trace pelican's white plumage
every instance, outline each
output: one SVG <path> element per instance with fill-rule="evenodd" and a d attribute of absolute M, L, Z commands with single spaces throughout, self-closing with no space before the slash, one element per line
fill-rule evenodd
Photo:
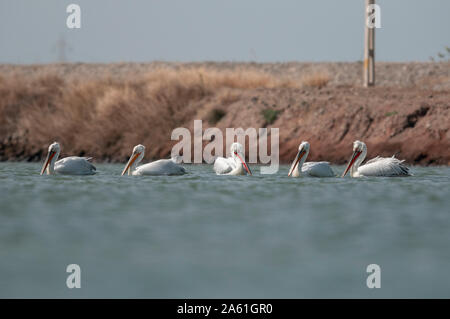
<path fill-rule="evenodd" d="M 83 157 L 77 157 L 75 156 L 67 157 L 57 161 L 60 153 L 60 147 L 59 143 L 55 142 L 49 146 L 48 151 L 47 157 L 41 170 L 41 175 L 43 175 L 45 171 L 49 175 L 55 174 L 74 175 L 91 175 L 95 174 L 96 170 L 95 166 L 89 162 L 93 158 Z"/>
<path fill-rule="evenodd" d="M 136 165 L 141 162 L 144 156 L 145 152 L 145 147 L 139 144 L 133 148 L 132 154 L 122 173 L 123 176 L 127 171 L 129 175 L 139 176 L 146 175 L 152 176 L 165 175 L 182 175 L 186 173 L 185 169 L 177 164 L 171 159 L 163 159 L 159 160 L 139 166 Z"/>
<path fill-rule="evenodd" d="M 329 163 L 324 161 L 318 162 L 305 162 L 310 150 L 310 145 L 308 141 L 303 141 L 299 146 L 298 152 L 293 162 L 289 171 L 288 176 L 297 177 L 301 175 L 315 177 L 332 177 L 336 176 L 331 167 Z M 301 173 L 300 175 L 299 167 L 301 167 Z"/>
<path fill-rule="evenodd" d="M 227 158 L 219 157 L 215 160 L 214 165 L 214 170 L 217 175 L 245 175 L 247 174 L 252 175 L 251 171 L 246 162 L 245 163 L 244 147 L 239 143 L 233 143 L 230 148 L 231 153 L 231 157 Z"/>
<path fill-rule="evenodd" d="M 364 160 L 367 154 L 367 148 L 366 144 L 360 141 L 355 141 L 353 144 L 353 153 L 345 170 L 341 177 L 344 177 L 350 169 L 350 177 L 375 176 L 383 176 L 387 177 L 402 176 L 410 176 L 409 168 L 404 164 L 404 160 L 399 160 L 393 156 L 388 158 L 380 157 L 378 156 L 366 162 L 366 164 L 361 166 L 360 165 Z"/>

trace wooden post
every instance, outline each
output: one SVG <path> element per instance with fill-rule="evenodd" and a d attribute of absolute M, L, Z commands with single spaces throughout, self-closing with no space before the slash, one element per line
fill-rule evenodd
<path fill-rule="evenodd" d="M 369 9 L 369 5 L 375 4 L 375 0 L 366 0 L 365 7 L 365 17 L 364 21 L 365 25 L 365 37 L 364 48 L 363 79 L 365 87 L 374 86 L 375 84 L 375 27 L 369 27 L 368 23 L 368 19 L 371 13 L 372 13 Z"/>

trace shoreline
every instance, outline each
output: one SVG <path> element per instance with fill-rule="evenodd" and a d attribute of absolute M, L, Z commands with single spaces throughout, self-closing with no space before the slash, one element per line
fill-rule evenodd
<path fill-rule="evenodd" d="M 40 161 L 45 154 L 49 144 L 56 140 L 62 144 L 62 155 L 93 156 L 96 162 L 125 162 L 134 145 L 141 143 L 149 150 L 145 160 L 167 158 L 175 141 L 170 141 L 171 131 L 176 127 L 187 127 L 192 132 L 194 120 L 203 119 L 203 129 L 216 127 L 224 131 L 229 127 L 280 129 L 280 163 L 290 163 L 301 141 L 311 142 L 309 161 L 325 160 L 337 165 L 345 163 L 351 155 L 353 140 L 363 140 L 368 146 L 368 159 L 377 156 L 393 156 L 406 160 L 408 165 L 450 165 L 450 62 L 421 62 L 401 63 L 377 62 L 377 87 L 364 89 L 360 84 L 362 68 L 360 62 L 315 62 L 263 63 L 203 62 L 183 63 L 155 62 L 144 63 L 16 65 L 0 64 L 0 160 L 29 161 Z"/>

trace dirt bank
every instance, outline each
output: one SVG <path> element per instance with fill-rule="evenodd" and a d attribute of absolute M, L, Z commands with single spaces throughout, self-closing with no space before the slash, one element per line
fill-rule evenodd
<path fill-rule="evenodd" d="M 368 156 L 384 155 L 389 156 L 395 154 L 413 164 L 450 164 L 450 92 L 435 92 L 428 90 L 377 88 L 349 88 L 313 89 L 309 90 L 295 89 L 257 90 L 243 94 L 238 101 L 227 107 L 228 113 L 216 126 L 223 128 L 235 125 L 246 127 L 261 127 L 266 125 L 265 119 L 261 116 L 251 116 L 269 108 L 279 112 L 276 120 L 269 127 L 280 127 L 280 151 L 281 159 L 286 162 L 293 158 L 301 140 L 308 140 L 311 144 L 310 159 L 315 160 L 327 159 L 335 163 L 343 163 L 347 160 L 352 149 L 352 142 L 357 139 L 365 141 L 369 149 Z"/>
<path fill-rule="evenodd" d="M 365 141 L 369 150 L 368 156 L 395 154 L 412 164 L 431 165 L 450 165 L 450 63 L 381 63 L 377 65 L 378 87 L 367 89 L 359 86 L 361 63 L 295 63 L 273 64 L 214 63 L 190 64 L 151 63 L 147 64 L 120 64 L 104 65 L 70 64 L 35 66 L 0 65 L 0 160 L 40 160 L 46 151 L 47 145 L 56 140 L 62 144 L 63 154 L 94 156 L 96 161 L 124 161 L 135 144 L 141 143 L 147 146 L 148 159 L 168 156 L 174 142 L 170 140 L 171 131 L 178 126 L 192 128 L 194 119 L 204 119 L 203 128 L 216 127 L 223 129 L 230 127 L 280 127 L 280 149 L 281 161 L 290 163 L 301 140 L 308 140 L 311 144 L 310 160 L 328 160 L 334 163 L 344 163 L 350 155 L 352 142 L 357 139 Z"/>

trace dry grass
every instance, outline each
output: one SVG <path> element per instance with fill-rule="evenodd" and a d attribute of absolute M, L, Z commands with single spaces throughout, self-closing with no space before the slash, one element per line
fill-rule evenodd
<path fill-rule="evenodd" d="M 313 87 L 320 88 L 324 87 L 330 82 L 331 78 L 328 72 L 324 71 L 316 71 L 309 74 L 303 76 L 301 80 L 302 84 L 306 87 Z"/>
<path fill-rule="evenodd" d="M 4 153 L 0 156 L 37 160 L 52 141 L 59 141 L 62 145 L 64 154 L 79 155 L 89 154 L 97 159 L 110 160 L 124 160 L 129 154 L 133 146 L 140 143 L 148 146 L 149 157 L 165 156 L 167 152 L 167 142 L 173 129 L 191 121 L 199 112 L 200 101 L 204 100 L 216 95 L 227 105 L 238 99 L 240 94 L 235 91 L 259 88 L 289 88 L 301 86 L 302 82 L 274 76 L 263 72 L 249 70 L 214 70 L 201 67 L 176 69 L 160 68 L 136 78 L 130 76 L 119 81 L 108 75 L 102 78 L 65 80 L 51 73 L 32 77 L 16 76 L 0 77 L 0 141 Z M 33 158 L 25 154 L 36 154 Z"/>

